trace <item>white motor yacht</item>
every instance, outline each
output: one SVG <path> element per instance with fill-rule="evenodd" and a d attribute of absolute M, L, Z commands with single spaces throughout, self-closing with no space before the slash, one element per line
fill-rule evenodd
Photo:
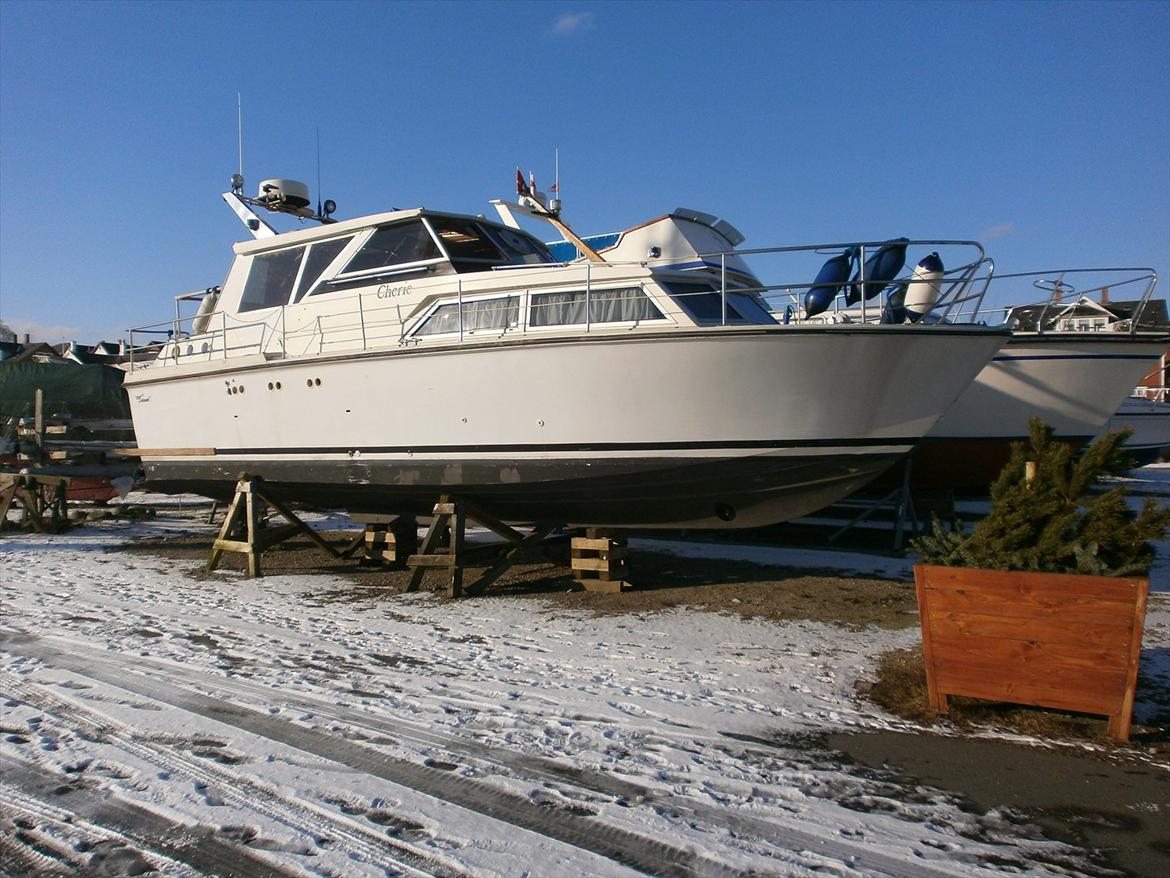
<path fill-rule="evenodd" d="M 808 513 L 853 492 L 909 452 L 999 350 L 1009 333 L 973 325 L 785 324 L 771 316 L 733 228 L 704 214 L 672 215 L 664 241 L 629 259 L 602 255 L 566 229 L 556 208 L 522 185 L 516 203 L 495 202 L 501 221 L 419 208 L 338 221 L 310 208 L 307 189 L 294 181 L 266 180 L 255 198 L 245 196 L 239 176 L 224 196 L 255 237 L 238 245 L 222 286 L 177 298 L 175 319 L 133 331 L 134 362 L 126 380 L 146 478 L 156 490 L 229 497 L 241 472 L 263 476 L 271 496 L 302 505 L 375 513 L 428 514 L 439 494 L 457 495 L 504 521 L 642 527 L 738 528 L 768 524 Z M 524 214 L 551 222 L 580 247 L 582 258 L 560 261 L 515 219 Z M 261 209 L 321 220 L 319 225 L 278 233 L 260 216 Z M 693 265 L 673 263 L 662 250 L 680 237 L 704 257 Z"/>

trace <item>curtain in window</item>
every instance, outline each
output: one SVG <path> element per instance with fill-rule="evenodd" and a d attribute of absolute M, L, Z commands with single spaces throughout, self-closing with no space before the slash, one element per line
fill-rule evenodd
<path fill-rule="evenodd" d="M 614 289 L 592 290 L 589 295 L 589 323 L 628 322 L 661 319 L 662 315 L 638 286 Z M 537 294 L 532 296 L 531 326 L 542 326 L 586 324 L 586 291 L 573 292 Z"/>
<path fill-rule="evenodd" d="M 463 332 L 473 332 L 487 330 L 503 331 L 518 324 L 519 314 L 519 296 L 462 302 Z M 460 305 L 456 302 L 440 306 L 415 334 L 420 335 L 433 335 L 459 332 Z"/>

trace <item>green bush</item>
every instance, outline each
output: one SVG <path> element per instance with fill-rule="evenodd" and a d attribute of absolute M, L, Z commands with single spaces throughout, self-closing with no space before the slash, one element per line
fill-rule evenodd
<path fill-rule="evenodd" d="M 1005 570 L 1075 573 L 1110 576 L 1146 575 L 1154 557 L 1154 547 L 1147 541 L 1162 539 L 1170 525 L 1170 508 L 1163 509 L 1148 498 L 1139 514 L 1126 506 L 1124 486 L 1091 493 L 1107 477 L 1125 472 L 1132 464 L 1123 446 L 1131 431 L 1106 434 L 1077 455 L 1069 444 L 1052 440 L 1052 428 L 1037 418 L 1032 418 L 1029 443 L 1014 443 L 1009 462 L 991 487 L 992 511 L 966 535 L 960 528 L 948 529 L 935 517 L 932 533 L 911 542 L 925 563 Z M 1035 464 L 1031 480 L 1025 475 L 1028 462 Z"/>

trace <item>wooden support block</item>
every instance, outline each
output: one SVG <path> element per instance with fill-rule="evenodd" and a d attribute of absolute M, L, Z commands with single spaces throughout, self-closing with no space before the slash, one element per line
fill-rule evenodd
<path fill-rule="evenodd" d="M 585 537 L 574 537 L 571 542 L 570 563 L 574 579 L 587 590 L 595 591 L 618 592 L 632 587 L 628 581 L 628 549 L 625 539 L 610 535 L 599 529 L 589 528 Z"/>

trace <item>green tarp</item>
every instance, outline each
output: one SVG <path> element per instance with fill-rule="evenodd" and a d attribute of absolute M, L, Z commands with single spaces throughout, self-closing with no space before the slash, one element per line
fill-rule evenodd
<path fill-rule="evenodd" d="M 35 390 L 41 388 L 44 395 L 44 412 L 47 417 L 60 414 L 85 419 L 130 419 L 129 399 L 122 387 L 123 372 L 116 368 L 102 365 L 54 364 L 22 362 L 0 362 L 0 425 L 7 423 L 11 417 L 33 417 Z"/>

